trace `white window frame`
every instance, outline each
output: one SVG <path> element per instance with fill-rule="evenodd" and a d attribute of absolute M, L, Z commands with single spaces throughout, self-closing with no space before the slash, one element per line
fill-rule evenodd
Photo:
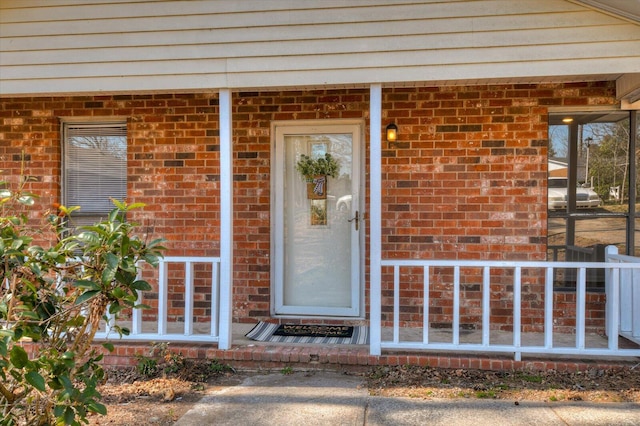
<path fill-rule="evenodd" d="M 126 118 L 111 118 L 107 120 L 97 120 L 93 118 L 73 118 L 61 118 L 62 176 L 62 201 L 65 206 L 82 206 L 72 214 L 71 226 L 88 225 L 104 219 L 114 207 L 110 200 L 111 197 L 123 202 L 127 194 L 127 159 L 128 143 Z M 117 156 L 105 156 L 106 162 L 102 162 L 96 149 L 95 153 L 88 152 L 84 155 L 79 151 L 74 151 L 70 146 L 71 138 L 84 135 L 89 136 L 117 136 L 124 137 L 125 143 L 124 152 L 120 152 L 121 160 L 113 159 Z M 81 154 L 80 159 L 73 154 Z M 81 160 L 86 163 L 80 165 Z M 95 175 L 94 171 L 100 172 Z M 113 189 L 108 188 L 113 185 Z"/>

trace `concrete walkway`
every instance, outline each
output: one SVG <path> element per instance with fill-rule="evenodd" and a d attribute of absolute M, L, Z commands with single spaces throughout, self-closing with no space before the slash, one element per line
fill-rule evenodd
<path fill-rule="evenodd" d="M 297 372 L 289 375 L 273 373 L 248 377 L 240 385 L 223 388 L 205 397 L 177 422 L 175 426 L 240 425 L 444 425 L 450 426 L 463 425 L 581 425 L 640 425 L 640 404 L 569 402 L 518 402 L 501 400 L 441 399 L 428 400 L 369 396 L 362 377 L 326 372 Z"/>

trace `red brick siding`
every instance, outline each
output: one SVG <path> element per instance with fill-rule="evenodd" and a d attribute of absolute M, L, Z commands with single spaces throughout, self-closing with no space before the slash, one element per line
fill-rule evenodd
<path fill-rule="evenodd" d="M 383 126 L 393 121 L 399 126 L 399 140 L 391 144 L 383 141 L 383 257 L 396 258 L 542 259 L 546 258 L 546 202 L 547 106 L 613 105 L 615 88 L 612 83 L 579 83 L 573 84 L 517 85 L 383 89 Z M 127 117 L 129 138 L 129 199 L 148 204 L 144 211 L 136 215 L 148 235 L 166 237 L 169 255 L 219 255 L 219 154 L 218 101 L 217 94 L 168 94 L 160 95 L 130 95 L 0 99 L 0 169 L 4 170 L 3 179 L 17 180 L 21 151 L 25 151 L 27 172 L 38 180 L 29 184 L 31 190 L 40 194 L 43 209 L 60 200 L 60 117 Z M 271 142 L 270 127 L 272 120 L 355 118 L 368 119 L 368 93 L 366 89 L 271 92 L 242 92 L 233 94 L 234 204 L 234 320 L 247 321 L 270 317 L 270 174 Z M 421 280 L 412 279 L 403 286 L 403 314 L 408 322 L 420 321 Z M 493 285 L 497 302 L 495 318 L 508 322 L 509 285 L 499 282 Z M 472 297 L 465 308 L 465 325 L 478 319 L 477 282 L 463 282 L 465 295 Z M 537 317 L 541 308 L 537 279 L 532 280 L 523 306 Z M 446 325 L 450 309 L 444 300 L 434 299 L 432 323 Z M 444 281 L 432 290 L 432 297 L 452 291 Z M 208 317 L 205 294 L 195 315 Z M 182 314 L 180 300 L 174 300 L 171 313 L 178 319 Z"/>

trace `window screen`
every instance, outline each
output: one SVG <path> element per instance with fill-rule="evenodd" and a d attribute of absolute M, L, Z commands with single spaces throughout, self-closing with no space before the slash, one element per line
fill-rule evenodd
<path fill-rule="evenodd" d="M 64 204 L 68 206 L 80 206 L 80 210 L 73 213 L 73 225 L 92 224 L 104 218 L 114 207 L 110 199 L 125 200 L 127 191 L 127 149 L 126 122 L 93 124 L 87 123 L 64 123 L 63 127 L 64 141 Z"/>

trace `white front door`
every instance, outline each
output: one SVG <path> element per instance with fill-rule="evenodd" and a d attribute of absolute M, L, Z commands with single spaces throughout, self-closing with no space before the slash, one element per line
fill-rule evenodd
<path fill-rule="evenodd" d="M 361 305 L 361 243 L 364 233 L 360 203 L 360 147 L 362 126 L 360 122 L 331 121 L 313 122 L 283 122 L 274 124 L 275 150 L 272 175 L 274 179 L 272 200 L 273 240 L 272 275 L 274 295 L 274 313 L 278 315 L 301 316 L 359 316 Z M 303 154 L 316 159 L 328 154 L 339 163 L 337 175 L 326 180 L 326 199 L 310 199 L 307 192 L 307 182 L 295 167 Z"/>

